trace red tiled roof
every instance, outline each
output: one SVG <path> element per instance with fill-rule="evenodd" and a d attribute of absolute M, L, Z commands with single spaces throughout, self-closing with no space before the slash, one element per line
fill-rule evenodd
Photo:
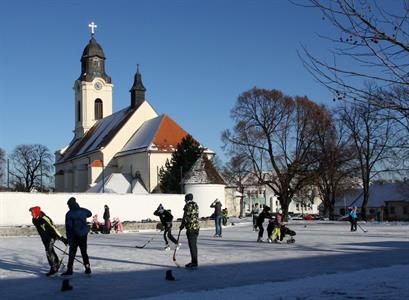
<path fill-rule="evenodd" d="M 176 148 L 176 147 L 181 141 L 188 133 L 182 128 L 173 120 L 165 114 L 162 119 L 154 137 L 152 144 L 157 147 L 158 150 L 172 150 Z"/>

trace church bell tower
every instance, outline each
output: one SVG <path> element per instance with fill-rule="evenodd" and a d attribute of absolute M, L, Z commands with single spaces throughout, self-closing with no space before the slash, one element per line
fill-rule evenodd
<path fill-rule="evenodd" d="M 89 26 L 91 29 L 91 38 L 84 50 L 81 59 L 81 73 L 79 77 L 75 82 L 74 86 L 75 96 L 75 129 L 74 131 L 76 139 L 81 137 L 99 120 L 112 114 L 112 91 L 113 85 L 110 78 L 105 71 L 105 56 L 102 48 L 97 42 L 95 38 L 95 30 L 96 26 L 93 21 Z"/>

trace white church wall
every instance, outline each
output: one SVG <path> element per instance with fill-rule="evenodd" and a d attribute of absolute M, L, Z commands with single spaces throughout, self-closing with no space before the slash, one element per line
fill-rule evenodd
<path fill-rule="evenodd" d="M 160 180 L 159 179 L 159 171 L 162 166 L 164 167 L 167 159 L 171 160 L 172 153 L 162 153 L 152 152 L 150 156 L 150 191 L 152 191 L 157 185 Z"/>
<path fill-rule="evenodd" d="M 131 155 L 123 156 L 117 158 L 119 171 L 124 174 L 130 174 L 132 170 L 133 176 L 138 171 L 140 174 L 144 184 L 149 188 L 149 160 L 147 151 L 140 153 L 136 153 Z"/>
<path fill-rule="evenodd" d="M 106 166 L 113 158 L 125 145 L 129 140 L 138 128 L 147 120 L 154 118 L 158 116 L 150 104 L 146 101 L 144 101 L 133 114 L 129 119 L 117 133 L 108 145 L 102 150 L 105 164 Z"/>
<path fill-rule="evenodd" d="M 4 192 L 0 194 L 0 226 L 10 226 L 31 225 L 31 216 L 28 209 L 33 206 L 40 206 L 45 213 L 51 217 L 55 224 L 64 224 L 65 220 L 65 215 L 68 210 L 67 201 L 70 197 L 75 197 L 80 206 L 87 208 L 94 214 L 98 214 L 101 221 L 105 204 L 109 206 L 110 210 L 111 218 L 118 217 L 123 221 L 138 221 L 149 218 L 155 220 L 159 220 L 153 213 L 160 203 L 167 209 L 171 209 L 173 215 L 175 219 L 183 217 L 184 195 L 168 194 L 135 195 L 129 194 L 89 194 L 83 193 L 79 194 L 63 193 L 50 194 L 30 193 L 14 193 Z"/>
<path fill-rule="evenodd" d="M 214 208 L 210 208 L 211 203 L 217 198 L 222 202 L 223 207 L 226 207 L 225 202 L 225 185 L 213 184 L 186 184 L 184 187 L 185 194 L 192 193 L 194 197 L 194 201 L 198 204 L 199 208 L 199 217 L 208 217 L 214 212 Z"/>

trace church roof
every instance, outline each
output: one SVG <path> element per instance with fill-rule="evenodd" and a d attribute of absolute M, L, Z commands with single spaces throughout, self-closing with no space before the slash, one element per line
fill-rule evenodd
<path fill-rule="evenodd" d="M 102 47 L 97 43 L 96 39 L 92 36 L 87 46 L 84 48 L 83 53 L 81 59 L 81 61 L 86 58 L 90 57 L 94 57 L 96 56 L 102 59 L 105 59 L 105 56 Z"/>
<path fill-rule="evenodd" d="M 95 185 L 86 191 L 88 193 L 117 193 L 122 194 L 126 193 L 139 194 L 148 194 L 148 193 L 141 179 L 139 178 L 134 178 L 129 174 L 116 173 L 112 173 L 106 177 L 102 180 L 101 180 Z"/>
<path fill-rule="evenodd" d="M 66 150 L 62 153 L 61 157 L 56 163 L 61 163 L 89 153 L 97 151 L 109 144 L 109 143 L 117 133 L 132 115 L 136 111 L 128 107 L 99 120 L 80 138 L 72 141 Z"/>
<path fill-rule="evenodd" d="M 206 156 L 207 155 L 202 155 L 193 165 L 186 175 L 183 179 L 183 184 L 219 184 L 226 185 L 225 181 L 216 169 L 213 164 Z"/>
<path fill-rule="evenodd" d="M 140 152 L 149 150 L 154 151 L 173 151 L 180 142 L 188 133 L 173 120 L 165 114 L 155 118 L 145 121 L 130 139 L 123 148 L 116 156 L 122 156 L 136 152 Z"/>

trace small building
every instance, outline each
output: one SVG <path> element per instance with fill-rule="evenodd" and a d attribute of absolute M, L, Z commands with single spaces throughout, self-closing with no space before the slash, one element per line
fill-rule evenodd
<path fill-rule="evenodd" d="M 366 213 L 368 220 L 375 220 L 380 221 L 387 220 L 391 221 L 396 220 L 409 220 L 409 193 L 406 193 L 404 187 L 403 189 L 404 184 L 399 182 L 391 182 L 387 183 L 375 183 L 370 185 L 369 190 L 369 197 L 366 210 Z M 353 190 L 336 200 L 335 207 L 336 214 L 338 214 L 342 216 L 347 214 L 348 207 L 353 206 L 361 207 L 363 200 L 363 193 L 361 188 Z"/>

